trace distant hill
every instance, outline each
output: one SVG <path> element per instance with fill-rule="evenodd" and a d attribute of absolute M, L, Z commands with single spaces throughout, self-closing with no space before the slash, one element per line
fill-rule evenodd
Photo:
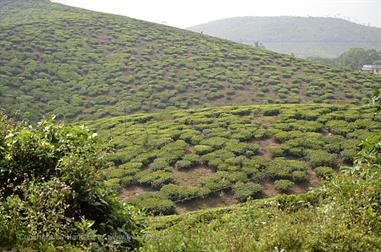
<path fill-rule="evenodd" d="M 344 20 L 336 18 L 312 17 L 296 17 L 282 16 L 280 17 L 238 17 L 219 20 L 191 27 L 188 29 L 193 31 L 200 32 L 222 38 L 246 44 L 255 44 L 255 42 L 261 42 L 266 48 L 277 52 L 290 54 L 291 53 L 301 57 L 328 57 L 332 58 L 337 56 L 350 48 L 364 48 L 381 50 L 381 28 L 369 27 Z"/>
<path fill-rule="evenodd" d="M 20 112 L 29 112 L 31 120 L 35 121 L 49 114 L 55 114 L 68 120 L 94 119 L 140 112 L 147 112 L 164 109 L 204 107 L 210 105 L 234 105 L 276 103 L 360 103 L 380 81 L 381 77 L 342 71 L 337 68 L 327 66 L 201 34 L 121 16 L 99 13 L 52 3 L 44 0 L 0 0 L 0 106 L 11 113 Z"/>

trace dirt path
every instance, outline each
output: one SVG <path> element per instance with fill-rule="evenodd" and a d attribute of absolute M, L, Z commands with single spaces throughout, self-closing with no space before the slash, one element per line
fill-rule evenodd
<path fill-rule="evenodd" d="M 302 84 L 300 87 L 299 92 L 299 99 L 301 104 L 303 104 L 307 103 L 307 99 L 306 94 L 307 88 L 306 84 Z"/>

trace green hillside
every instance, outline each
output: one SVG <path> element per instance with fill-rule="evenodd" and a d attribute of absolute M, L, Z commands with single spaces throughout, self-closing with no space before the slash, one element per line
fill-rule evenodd
<path fill-rule="evenodd" d="M 109 139 L 108 146 L 114 152 L 110 157 L 110 167 L 104 171 L 108 178 L 108 184 L 119 190 L 121 199 L 155 214 L 171 214 L 244 202 L 249 198 L 259 198 L 272 196 L 281 193 L 302 193 L 309 189 L 320 185 L 320 179 L 330 177 L 344 165 L 351 165 L 356 152 L 356 146 L 364 139 L 381 131 L 380 121 L 373 121 L 374 110 L 370 108 L 346 105 L 252 105 L 248 106 L 227 107 L 133 115 L 100 120 L 87 123 L 105 139 Z"/>
<path fill-rule="evenodd" d="M 51 3 L 41 0 L 1 0 L 0 6 L 0 105 L 11 114 L 29 112 L 29 118 L 34 121 L 51 113 L 68 120 L 95 119 L 112 116 L 118 116 L 138 112 L 148 112 L 169 108 L 194 108 L 209 105 L 238 105 L 272 103 L 359 103 L 363 97 L 367 96 L 381 78 L 376 76 L 345 72 L 338 69 L 247 46 L 183 30 L 120 16 L 98 13 Z"/>
<path fill-rule="evenodd" d="M 312 17 L 294 17 L 283 16 L 279 17 L 240 17 L 218 20 L 188 28 L 190 30 L 195 31 L 238 42 L 252 45 L 258 42 L 262 43 L 266 48 L 277 52 L 289 54 L 293 53 L 298 56 L 303 57 L 317 57 L 332 58 L 337 57 L 342 53 L 351 48 L 364 48 L 381 50 L 381 28 L 370 27 L 353 23 L 342 19 L 334 18 Z"/>

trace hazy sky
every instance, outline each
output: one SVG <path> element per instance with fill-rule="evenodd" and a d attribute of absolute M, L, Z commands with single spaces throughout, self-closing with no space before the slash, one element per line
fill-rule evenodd
<path fill-rule="evenodd" d="M 381 27 L 381 0 L 54 0 L 52 1 L 98 11 L 124 15 L 158 23 L 165 23 L 172 26 L 183 28 L 223 18 L 239 16 L 278 16 L 282 15 L 301 16 L 333 16 L 345 18 L 358 23 Z"/>

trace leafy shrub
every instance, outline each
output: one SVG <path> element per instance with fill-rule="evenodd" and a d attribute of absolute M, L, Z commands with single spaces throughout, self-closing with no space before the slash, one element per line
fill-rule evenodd
<path fill-rule="evenodd" d="M 197 188 L 193 187 L 180 186 L 172 184 L 168 184 L 168 185 L 163 186 L 160 191 L 161 192 L 165 195 L 171 200 L 176 201 L 188 199 L 196 196 L 198 191 Z"/>
<path fill-rule="evenodd" d="M 346 136 L 346 135 L 349 131 L 348 126 L 348 122 L 341 120 L 333 120 L 326 123 L 326 126 L 329 127 L 331 133 L 332 132 L 333 134 L 337 134 L 341 135 Z"/>
<path fill-rule="evenodd" d="M 261 185 L 256 183 L 250 182 L 246 183 L 238 182 L 240 183 L 236 183 L 233 187 L 234 197 L 238 199 L 239 201 L 243 202 L 252 197 L 255 198 L 260 197 L 262 193 L 262 189 L 263 189 Z"/>
<path fill-rule="evenodd" d="M 354 157 L 357 152 L 355 149 L 350 149 L 351 148 L 347 149 L 344 149 L 344 150 L 340 152 L 341 158 L 342 156 L 343 161 L 351 163 L 352 162 L 353 162 Z"/>
<path fill-rule="evenodd" d="M 171 214 L 175 213 L 175 204 L 170 200 L 166 198 L 163 194 L 156 192 L 145 192 L 135 196 L 131 197 L 127 199 L 127 202 L 145 211 L 149 214 L 158 215 L 164 215 Z"/>
<path fill-rule="evenodd" d="M 184 155 L 182 159 L 188 161 L 190 161 L 192 166 L 196 165 L 199 162 L 200 156 L 196 154 L 188 154 Z"/>
<path fill-rule="evenodd" d="M 307 157 L 311 166 L 313 167 L 324 166 L 330 166 L 334 167 L 336 164 L 336 155 L 327 153 L 326 151 L 320 150 L 313 150 L 308 152 Z"/>
<path fill-rule="evenodd" d="M 305 171 L 293 171 L 291 175 L 292 179 L 294 182 L 303 183 L 307 181 L 308 181 L 307 175 Z"/>
<path fill-rule="evenodd" d="M 263 113 L 265 117 L 266 116 L 276 116 L 280 114 L 280 110 L 276 108 L 267 108 L 269 109 L 265 109 Z"/>
<path fill-rule="evenodd" d="M 174 180 L 171 172 L 165 171 L 158 171 L 144 170 L 136 175 L 138 183 L 151 186 L 155 188 L 161 188 L 163 185 L 168 184 L 174 182 Z"/>
<path fill-rule="evenodd" d="M 196 145 L 195 147 L 194 145 L 194 149 L 196 153 L 202 155 L 210 152 L 214 149 L 210 146 L 204 145 Z"/>
<path fill-rule="evenodd" d="M 316 167 L 314 170 L 318 176 L 325 179 L 329 179 L 330 178 L 336 174 L 335 170 L 330 167 Z"/>
<path fill-rule="evenodd" d="M 118 167 L 125 169 L 128 174 L 131 174 L 130 170 L 134 171 L 138 170 L 143 167 L 143 163 L 139 162 L 130 162 L 126 163 Z"/>
<path fill-rule="evenodd" d="M 117 168 L 115 169 L 110 169 L 108 170 L 108 174 L 107 174 L 109 178 L 118 178 L 123 176 L 127 173 L 126 172 L 123 168 Z"/>
<path fill-rule="evenodd" d="M 188 169 L 192 167 L 192 162 L 188 160 L 180 160 L 176 162 L 176 168 L 179 169 Z"/>
<path fill-rule="evenodd" d="M 275 188 L 276 190 L 282 193 L 284 193 L 288 192 L 288 190 L 292 187 L 294 183 L 292 181 L 286 180 L 277 180 L 274 182 Z"/>
<path fill-rule="evenodd" d="M 11 246 L 21 247 L 26 246 L 39 250 L 45 247 L 53 247 L 64 244 L 89 247 L 97 245 L 89 242 L 94 239 L 111 248 L 125 249 L 139 246 L 138 236 L 141 232 L 142 224 L 139 211 L 132 207 L 120 204 L 114 193 L 106 187 L 99 172 L 104 167 L 102 146 L 96 135 L 83 127 L 66 126 L 62 124 L 58 124 L 51 120 L 44 120 L 36 128 L 19 126 L 9 129 L 6 136 L 3 131 L 0 137 L 0 154 L 1 158 L 0 167 L 0 215 L 9 217 L 0 218 L 0 226 L 7 227 L 1 234 L 0 243 L 6 243 Z M 43 240 L 39 238 L 25 243 L 24 235 L 37 237 L 50 236 L 58 236 L 56 240 Z M 66 238 L 74 235 L 81 236 L 91 236 L 91 240 L 83 241 L 78 243 Z M 115 241 L 107 241 L 104 237 L 108 235 L 116 237 Z M 128 236 L 129 239 L 122 239 L 115 236 Z"/>
<path fill-rule="evenodd" d="M 205 188 L 210 192 L 212 192 L 224 189 L 228 189 L 236 182 L 245 180 L 247 178 L 245 173 L 239 172 L 233 172 L 219 171 L 214 174 L 210 176 L 201 178 L 201 185 Z"/>
<path fill-rule="evenodd" d="M 227 140 L 227 139 L 220 137 L 211 137 L 213 138 L 209 138 L 202 141 L 201 142 L 200 144 L 203 145 L 207 145 L 213 147 L 215 149 L 221 148 L 225 143 Z"/>
<path fill-rule="evenodd" d="M 279 179 L 292 179 L 292 173 L 295 171 L 305 171 L 307 168 L 305 163 L 301 161 L 293 160 L 288 160 L 284 158 L 274 158 L 270 163 L 267 169 L 267 170 L 274 178 Z"/>
<path fill-rule="evenodd" d="M 162 158 L 158 158 L 154 160 L 149 166 L 149 168 L 153 171 L 157 171 L 164 170 L 171 167 L 170 166 L 170 165 L 166 159 Z"/>
<path fill-rule="evenodd" d="M 284 151 L 283 151 L 282 147 L 271 147 L 268 149 L 272 156 L 273 157 L 282 157 L 284 155 Z"/>

